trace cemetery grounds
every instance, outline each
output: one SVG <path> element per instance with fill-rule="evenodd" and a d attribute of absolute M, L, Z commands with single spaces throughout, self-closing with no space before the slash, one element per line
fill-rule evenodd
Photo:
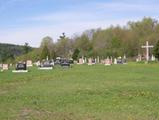
<path fill-rule="evenodd" d="M 84 65 L 74 65 L 73 68 L 68 69 L 56 68 L 52 70 L 48 71 L 40 71 L 35 67 L 29 68 L 30 72 L 26 73 L 13 73 L 10 71 L 0 72 L 0 120 L 159 120 L 159 64 L 142 64 L 130 63 L 127 65 L 115 65 L 111 66 L 97 65 L 92 66 Z"/>

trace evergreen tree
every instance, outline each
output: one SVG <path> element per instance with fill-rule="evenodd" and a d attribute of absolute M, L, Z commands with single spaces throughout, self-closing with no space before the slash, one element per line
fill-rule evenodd
<path fill-rule="evenodd" d="M 156 58 L 159 60 L 159 41 L 158 41 L 154 48 L 154 51 L 153 51 Z"/>
<path fill-rule="evenodd" d="M 25 43 L 24 48 L 24 54 L 27 54 L 30 50 L 31 48 L 28 43 Z"/>
<path fill-rule="evenodd" d="M 75 49 L 75 50 L 72 56 L 73 60 L 77 60 L 79 56 L 80 51 L 78 50 L 80 49 Z"/>

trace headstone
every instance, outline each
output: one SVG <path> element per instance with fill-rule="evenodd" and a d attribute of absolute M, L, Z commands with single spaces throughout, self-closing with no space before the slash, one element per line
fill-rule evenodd
<path fill-rule="evenodd" d="M 61 62 L 61 66 L 64 68 L 66 68 L 70 67 L 70 63 L 69 60 L 65 59 L 64 58 Z"/>
<path fill-rule="evenodd" d="M 74 64 L 74 62 L 72 58 L 70 60 L 69 58 L 69 63 L 72 64 Z"/>
<path fill-rule="evenodd" d="M 49 70 L 53 69 L 54 63 L 53 62 L 49 60 L 44 60 L 46 61 L 42 61 L 39 67 L 40 70 Z"/>
<path fill-rule="evenodd" d="M 88 65 L 92 65 L 92 58 L 89 58 L 88 61 Z"/>
<path fill-rule="evenodd" d="M 54 64 L 57 65 L 61 65 L 61 58 L 59 57 L 58 56 L 55 60 Z"/>
<path fill-rule="evenodd" d="M 27 67 L 32 67 L 33 65 L 31 60 L 27 60 Z"/>
<path fill-rule="evenodd" d="M 3 70 L 8 70 L 9 69 L 8 64 L 3 64 L 2 69 Z"/>
<path fill-rule="evenodd" d="M 117 60 L 118 59 L 114 58 L 114 64 L 117 64 Z"/>
<path fill-rule="evenodd" d="M 97 63 L 100 63 L 100 59 L 98 55 L 97 59 Z"/>
<path fill-rule="evenodd" d="M 106 60 L 105 58 L 105 66 L 110 66 L 111 64 L 111 59 L 108 58 L 108 56 Z"/>
<path fill-rule="evenodd" d="M 101 60 L 101 64 L 105 64 L 105 60 Z"/>
<path fill-rule="evenodd" d="M 117 64 L 123 64 L 122 57 L 120 57 L 122 56 L 118 57 L 117 62 Z"/>
<path fill-rule="evenodd" d="M 39 67 L 40 65 L 40 61 L 38 61 L 34 64 Z"/>
<path fill-rule="evenodd" d="M 142 61 L 142 57 L 141 54 L 138 54 L 138 56 L 136 60 L 136 62 L 138 62 Z"/>
<path fill-rule="evenodd" d="M 81 59 L 80 57 L 78 65 L 79 64 L 81 65 L 84 64 L 84 61 L 82 57 Z"/>
<path fill-rule="evenodd" d="M 122 63 L 123 61 L 123 64 L 127 64 L 126 55 L 124 55 L 123 59 Z"/>
<path fill-rule="evenodd" d="M 151 56 L 151 61 L 155 61 L 156 59 L 154 55 Z"/>
<path fill-rule="evenodd" d="M 96 64 L 96 60 L 94 59 L 92 59 L 92 64 L 95 65 Z"/>
<path fill-rule="evenodd" d="M 87 58 L 85 56 L 84 63 L 87 63 Z"/>
<path fill-rule="evenodd" d="M 15 73 L 28 72 L 26 63 L 25 63 L 19 62 L 21 63 L 16 64 L 16 70 L 11 71 Z"/>

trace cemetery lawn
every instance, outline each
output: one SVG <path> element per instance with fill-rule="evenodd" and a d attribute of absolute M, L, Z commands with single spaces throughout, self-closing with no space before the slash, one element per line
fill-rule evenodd
<path fill-rule="evenodd" d="M 139 64 L 131 63 L 127 65 L 115 65 L 107 67 L 103 65 L 87 66 L 89 65 L 76 65 L 70 69 L 66 69 L 56 68 L 50 71 L 39 71 L 36 67 L 30 68 L 30 73 L 13 73 L 10 71 L 6 71 L 0 74 L 0 120 L 159 120 L 159 64 Z"/>

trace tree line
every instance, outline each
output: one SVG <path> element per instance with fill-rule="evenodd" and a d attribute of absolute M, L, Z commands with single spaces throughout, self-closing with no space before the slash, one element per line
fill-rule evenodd
<path fill-rule="evenodd" d="M 80 35 L 76 35 L 72 38 L 67 37 L 64 32 L 55 43 L 51 37 L 47 36 L 43 38 L 40 47 L 35 49 L 31 52 L 22 56 L 18 57 L 16 60 L 32 59 L 34 61 L 45 59 L 47 57 L 51 59 L 55 59 L 57 57 L 72 58 L 75 60 L 83 56 L 89 58 L 87 57 L 91 57 L 94 58 L 98 56 L 101 58 L 105 58 L 109 56 L 116 57 L 125 55 L 130 58 L 134 58 L 139 54 L 145 55 L 145 50 L 140 47 L 145 44 L 148 40 L 150 44 L 155 46 L 155 48 L 149 52 L 153 53 L 158 59 L 159 55 L 159 48 L 158 50 L 159 42 L 158 44 L 159 38 L 159 24 L 158 20 L 146 17 L 139 21 L 135 21 L 137 22 L 130 21 L 124 26 L 110 26 L 109 28 L 103 29 L 93 29 L 85 31 Z"/>
<path fill-rule="evenodd" d="M 9 63 L 15 60 L 17 56 L 22 56 L 20 55 L 26 54 L 33 50 L 35 48 L 30 47 L 28 43 L 23 44 L 25 45 L 20 45 L 6 44 L 0 43 L 0 63 L 8 62 Z"/>

